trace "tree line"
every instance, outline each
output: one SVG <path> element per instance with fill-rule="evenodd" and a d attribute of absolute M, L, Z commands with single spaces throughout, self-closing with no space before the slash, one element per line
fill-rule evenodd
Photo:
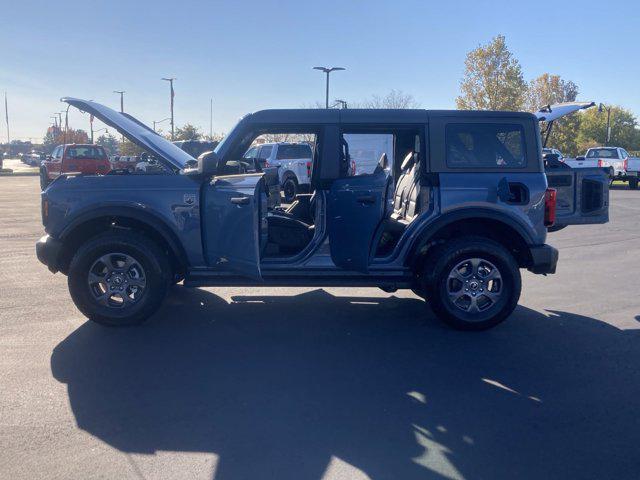
<path fill-rule="evenodd" d="M 456 105 L 460 109 L 527 111 L 535 112 L 544 106 L 556 103 L 576 101 L 579 93 L 579 87 L 574 81 L 564 79 L 557 75 L 545 73 L 527 82 L 524 77 L 520 63 L 509 50 L 504 36 L 499 35 L 485 45 L 481 45 L 467 54 L 465 61 L 465 71 L 460 84 L 460 94 L 456 99 Z M 570 115 L 555 122 L 547 145 L 560 149 L 565 155 L 574 156 L 585 152 L 587 148 L 605 144 L 607 133 L 607 114 L 596 108 L 592 108 L 578 114 Z M 640 151 L 640 132 L 637 120 L 633 113 L 619 106 L 607 106 L 610 110 L 611 134 L 609 144 L 622 147 L 632 151 Z"/>

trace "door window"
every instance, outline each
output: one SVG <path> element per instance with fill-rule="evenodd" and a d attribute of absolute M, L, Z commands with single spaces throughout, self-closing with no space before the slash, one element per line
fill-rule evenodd
<path fill-rule="evenodd" d="M 258 156 L 259 159 L 265 160 L 270 158 L 272 152 L 273 146 L 269 145 L 271 146 L 265 146 L 261 147 L 260 152 Z"/>
<path fill-rule="evenodd" d="M 258 149 L 258 147 L 252 147 L 244 154 L 243 158 L 248 159 L 253 159 L 257 157 Z"/>
<path fill-rule="evenodd" d="M 388 166 L 393 172 L 394 156 L 394 135 L 389 133 L 346 133 L 342 135 L 346 145 L 343 154 L 349 153 L 349 165 L 347 165 L 349 176 L 353 176 L 373 174 L 383 154 L 387 154 Z"/>

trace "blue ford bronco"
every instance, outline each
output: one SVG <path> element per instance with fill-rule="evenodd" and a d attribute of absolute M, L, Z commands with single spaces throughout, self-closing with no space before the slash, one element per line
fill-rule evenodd
<path fill-rule="evenodd" d="M 426 300 L 436 315 L 455 329 L 478 330 L 493 327 L 509 316 L 517 305 L 521 289 L 520 268 L 539 274 L 555 273 L 559 252 L 545 243 L 549 227 L 608 222 L 608 181 L 600 169 L 550 169 L 545 173 L 539 119 L 551 125 L 560 113 L 585 109 L 586 103 L 548 107 L 537 114 L 513 112 L 402 110 L 265 110 L 244 116 L 214 151 L 201 154 L 197 160 L 131 116 L 90 101 L 64 97 L 66 103 L 96 117 L 138 144 L 158 168 L 132 172 L 115 170 L 103 175 L 63 174 L 42 191 L 42 220 L 47 234 L 36 243 L 37 257 L 53 272 L 66 273 L 71 297 L 81 312 L 94 321 L 111 326 L 142 323 L 160 307 L 171 284 L 184 280 L 184 286 L 376 286 L 387 292 L 408 288 Z M 286 207 L 274 201 L 279 177 L 243 157 L 262 135 L 286 134 L 298 141 L 308 141 L 313 149 L 310 193 L 300 194 Z M 380 147 L 361 147 L 354 159 L 380 155 L 368 168 L 354 168 L 350 145 L 374 145 L 378 140 Z"/>

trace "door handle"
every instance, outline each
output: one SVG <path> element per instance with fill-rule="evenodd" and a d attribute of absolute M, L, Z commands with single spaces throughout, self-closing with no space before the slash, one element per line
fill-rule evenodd
<path fill-rule="evenodd" d="M 368 195 L 363 195 L 356 198 L 357 203 L 367 204 L 371 204 L 375 203 L 375 196 L 370 194 Z"/>
<path fill-rule="evenodd" d="M 237 205 L 248 205 L 250 202 L 250 197 L 246 196 L 248 197 L 234 197 L 230 199 L 230 203 Z"/>

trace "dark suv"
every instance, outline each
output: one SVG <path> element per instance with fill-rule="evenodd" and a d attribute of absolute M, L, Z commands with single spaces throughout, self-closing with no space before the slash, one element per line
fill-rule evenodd
<path fill-rule="evenodd" d="M 547 230 L 556 220 L 556 193 L 573 201 L 561 208 L 563 224 L 608 222 L 608 190 L 606 174 L 596 169 L 577 178 L 575 172 L 559 171 L 555 190 L 549 188 L 544 169 L 538 120 L 533 114 L 508 112 L 397 110 L 268 110 L 245 116 L 216 149 L 197 160 L 132 118 L 93 102 L 69 98 L 63 100 L 115 128 L 152 155 L 164 168 L 154 174 L 115 172 L 105 176 L 62 175 L 42 193 L 42 213 L 46 234 L 37 244 L 37 257 L 53 271 L 67 274 L 71 296 L 79 309 L 93 321 L 113 325 L 140 323 L 160 306 L 170 284 L 183 279 L 186 287 L 225 285 L 286 286 L 370 286 L 389 292 L 407 288 L 426 299 L 437 316 L 456 328 L 477 330 L 492 327 L 510 315 L 518 302 L 521 286 L 520 268 L 543 274 L 555 273 L 558 252 L 546 242 Z M 260 162 L 247 162 L 244 155 L 258 135 L 283 132 L 315 138 L 311 174 L 311 193 L 298 195 L 287 209 L 269 208 L 270 178 L 261 171 Z M 375 139 L 383 145 L 377 166 L 357 175 L 351 166 L 350 143 L 371 144 Z"/>

